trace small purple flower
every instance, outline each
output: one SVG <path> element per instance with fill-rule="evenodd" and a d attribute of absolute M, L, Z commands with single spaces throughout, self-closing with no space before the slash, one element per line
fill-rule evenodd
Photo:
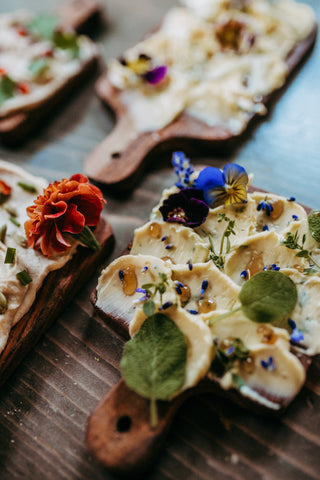
<path fill-rule="evenodd" d="M 190 272 L 191 271 L 193 270 L 193 265 L 190 259 L 189 261 L 188 259 L 187 264 Z"/>
<path fill-rule="evenodd" d="M 201 287 L 200 294 L 200 295 L 204 295 L 205 292 L 208 286 L 208 280 L 203 280 Z"/>
<path fill-rule="evenodd" d="M 299 219 L 300 218 L 296 215 L 292 215 L 292 218 L 294 221 L 298 221 Z"/>
<path fill-rule="evenodd" d="M 195 310 L 191 309 L 188 309 L 190 310 L 186 310 L 191 314 L 194 315 L 198 315 L 199 312 Z"/>
<path fill-rule="evenodd" d="M 148 269 L 147 265 L 146 267 L 145 265 L 141 270 L 141 272 L 146 272 Z"/>
<path fill-rule="evenodd" d="M 258 205 L 257 206 L 257 210 L 259 211 L 264 210 L 267 216 L 271 216 L 270 215 L 273 210 L 273 206 L 266 200 L 264 201 L 260 201 Z"/>
<path fill-rule="evenodd" d="M 172 158 L 172 163 L 174 167 L 174 172 L 178 177 L 178 181 L 174 184 L 179 188 L 191 187 L 193 182 L 190 181 L 190 177 L 194 171 L 193 167 L 189 160 L 182 151 L 178 151 L 173 153 Z"/>
<path fill-rule="evenodd" d="M 297 199 L 296 198 L 292 196 L 287 199 L 289 202 L 293 202 Z"/>
<path fill-rule="evenodd" d="M 230 356 L 233 355 L 234 351 L 235 353 L 235 347 L 233 346 L 231 346 L 226 350 L 224 352 L 226 356 Z"/>
<path fill-rule="evenodd" d="M 124 278 L 124 272 L 121 270 L 120 269 L 118 273 L 120 281 L 122 282 Z"/>
<path fill-rule="evenodd" d="M 261 360 L 261 366 L 269 371 L 274 371 L 276 368 L 274 362 L 274 360 L 272 356 L 270 356 L 267 361 L 263 360 Z"/>
<path fill-rule="evenodd" d="M 161 65 L 151 69 L 141 76 L 151 85 L 155 85 L 159 83 L 163 80 L 167 73 L 167 68 L 165 65 Z"/>
<path fill-rule="evenodd" d="M 143 293 L 143 297 L 139 298 L 139 300 L 137 301 L 142 302 L 147 301 L 149 298 L 149 296 L 146 290 L 142 288 L 141 289 L 140 287 L 136 289 L 136 292 L 139 293 Z"/>
<path fill-rule="evenodd" d="M 184 188 L 178 193 L 173 194 L 164 200 L 163 204 L 159 209 L 162 215 L 164 221 L 172 223 L 179 223 L 187 227 L 191 227 L 192 228 L 200 226 L 206 220 L 209 210 L 208 205 L 204 202 L 202 192 L 201 190 L 193 188 Z"/>
<path fill-rule="evenodd" d="M 168 309 L 169 308 L 173 305 L 173 303 L 169 301 L 165 303 L 160 307 L 158 309 L 159 311 Z"/>
<path fill-rule="evenodd" d="M 268 225 L 264 225 L 262 229 L 264 231 L 269 231 L 269 229 Z"/>
<path fill-rule="evenodd" d="M 299 331 L 297 327 L 296 328 L 296 323 L 291 319 L 289 317 L 288 321 L 289 327 L 293 330 L 290 336 L 290 340 L 294 343 L 298 343 L 297 344 L 303 341 L 304 340 L 304 336 L 302 331 Z"/>
<path fill-rule="evenodd" d="M 240 277 L 244 279 L 247 278 L 248 274 L 246 270 L 244 270 L 240 273 Z"/>
<path fill-rule="evenodd" d="M 279 271 L 280 269 L 280 267 L 275 264 L 270 264 L 272 265 L 266 265 L 263 269 L 263 271 L 270 270 Z"/>
<path fill-rule="evenodd" d="M 175 289 L 178 295 L 181 295 L 182 293 L 183 284 L 181 282 L 177 281 L 175 282 L 175 286 L 176 284 Z"/>

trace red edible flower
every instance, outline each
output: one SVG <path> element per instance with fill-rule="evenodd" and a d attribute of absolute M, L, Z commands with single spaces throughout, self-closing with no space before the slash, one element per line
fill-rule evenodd
<path fill-rule="evenodd" d="M 96 226 L 100 219 L 100 215 L 105 201 L 100 190 L 96 187 L 88 183 L 88 178 L 80 174 L 76 174 L 67 179 L 63 179 L 59 182 L 57 181 L 51 184 L 44 190 L 43 194 L 38 196 L 33 205 L 27 208 L 27 213 L 30 219 L 25 222 L 25 230 L 29 246 L 40 251 L 46 256 L 51 256 L 57 253 L 61 253 L 65 251 L 71 246 L 65 234 L 80 234 L 86 226 Z"/>
<path fill-rule="evenodd" d="M 6 75 L 6 70 L 4 68 L 0 68 L 0 75 Z"/>

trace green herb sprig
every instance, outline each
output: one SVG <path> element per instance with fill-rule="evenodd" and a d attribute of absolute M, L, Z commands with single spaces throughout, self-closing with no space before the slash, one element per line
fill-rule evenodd
<path fill-rule="evenodd" d="M 156 313 L 146 319 L 141 327 L 131 340 L 125 344 L 121 364 L 122 375 L 127 385 L 138 394 L 145 398 L 150 399 L 150 420 L 151 428 L 156 428 L 158 421 L 158 417 L 156 403 L 157 400 L 168 400 L 181 389 L 184 383 L 187 357 L 187 342 L 184 336 L 180 330 L 170 318 L 165 315 L 160 313 Z"/>
<path fill-rule="evenodd" d="M 298 254 L 297 252 L 295 256 L 301 258 L 306 258 L 320 270 L 320 266 L 315 260 L 312 256 L 312 253 L 308 250 L 304 248 L 304 244 L 306 240 L 306 236 L 304 233 L 301 240 L 301 244 L 299 241 L 299 235 L 297 231 L 294 235 L 292 232 L 287 232 L 285 238 L 281 243 L 286 247 L 293 250 L 298 250 Z"/>
<path fill-rule="evenodd" d="M 229 252 L 231 247 L 230 236 L 232 235 L 236 235 L 234 228 L 235 224 L 235 220 L 231 220 L 225 213 L 218 213 L 218 223 L 221 223 L 223 221 L 227 222 L 227 225 L 221 237 L 219 254 L 216 253 L 214 249 L 213 242 L 211 236 L 209 236 L 210 252 L 210 258 L 215 264 L 220 269 L 224 268 L 225 256 Z"/>
<path fill-rule="evenodd" d="M 146 315 L 148 316 L 152 315 L 155 309 L 155 305 L 154 300 L 157 294 L 159 294 L 160 300 L 160 304 L 164 303 L 163 302 L 163 295 L 166 291 L 168 284 L 168 278 L 166 274 L 162 272 L 158 273 L 160 279 L 158 283 L 149 283 L 143 284 L 141 288 L 145 290 L 145 294 L 148 299 L 144 304 L 143 309 Z"/>
<path fill-rule="evenodd" d="M 231 315 L 241 310 L 246 317 L 255 322 L 262 323 L 280 322 L 290 314 L 296 305 L 298 297 L 296 285 L 291 279 L 279 271 L 271 270 L 266 270 L 253 275 L 250 280 L 243 284 L 239 294 L 239 298 L 241 306 L 231 311 L 213 318 L 209 322 L 210 327 L 218 321 Z"/>

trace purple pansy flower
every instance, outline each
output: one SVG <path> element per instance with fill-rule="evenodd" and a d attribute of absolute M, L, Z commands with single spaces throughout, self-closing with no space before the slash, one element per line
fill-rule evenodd
<path fill-rule="evenodd" d="M 247 199 L 247 192 L 248 176 L 244 168 L 236 164 L 226 164 L 222 171 L 215 167 L 207 167 L 201 171 L 196 181 L 195 187 L 203 190 L 204 199 L 211 207 L 225 204 L 226 206 L 237 203 L 244 203 Z"/>
<path fill-rule="evenodd" d="M 159 83 L 163 80 L 166 75 L 167 71 L 167 67 L 165 65 L 161 65 L 151 69 L 144 74 L 143 77 L 149 84 L 154 85 L 158 84 Z"/>
<path fill-rule="evenodd" d="M 162 215 L 164 221 L 175 223 L 179 223 L 185 226 L 193 228 L 201 225 L 206 220 L 209 210 L 208 206 L 203 199 L 203 193 L 201 190 L 193 188 L 185 188 L 180 190 L 180 192 L 171 195 L 166 199 L 164 200 L 163 204 L 159 209 Z"/>

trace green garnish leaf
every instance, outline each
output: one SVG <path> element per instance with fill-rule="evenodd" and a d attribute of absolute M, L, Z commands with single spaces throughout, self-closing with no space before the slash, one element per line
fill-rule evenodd
<path fill-rule="evenodd" d="M 27 26 L 28 30 L 34 37 L 45 40 L 50 40 L 53 36 L 54 32 L 57 27 L 59 23 L 58 17 L 48 14 L 42 13 L 35 16 L 32 20 Z"/>
<path fill-rule="evenodd" d="M 9 76 L 4 74 L 0 76 L 0 104 L 11 98 L 15 95 L 16 84 Z"/>
<path fill-rule="evenodd" d="M 16 249 L 12 247 L 7 247 L 6 253 L 4 261 L 5 264 L 13 264 L 15 259 Z"/>
<path fill-rule="evenodd" d="M 17 185 L 24 190 L 31 193 L 37 193 L 37 188 L 33 185 L 23 182 L 19 181 L 18 183 L 17 181 Z"/>
<path fill-rule="evenodd" d="M 97 240 L 94 234 L 88 225 L 85 225 L 82 231 L 78 234 L 70 234 L 70 235 L 82 244 L 87 247 L 94 251 L 97 251 L 101 246 Z"/>
<path fill-rule="evenodd" d="M 320 243 L 320 211 L 318 210 L 312 210 L 308 216 L 308 218 L 309 230 L 312 236 L 316 241 L 316 242 Z"/>
<path fill-rule="evenodd" d="M 32 282 L 32 279 L 29 274 L 26 270 L 25 270 L 22 271 L 17 273 L 16 276 L 19 281 L 20 281 L 21 285 L 25 286 Z"/>
<path fill-rule="evenodd" d="M 31 61 L 28 66 L 28 70 L 32 73 L 34 78 L 36 79 L 41 77 L 48 71 L 49 67 L 49 63 L 47 59 L 45 58 L 38 58 Z"/>
<path fill-rule="evenodd" d="M 176 393 L 180 390 L 184 383 L 187 354 L 187 343 L 183 334 L 171 319 L 162 313 L 157 313 L 146 319 L 140 329 L 130 341 L 125 344 L 121 364 L 122 375 L 125 381 L 130 388 L 140 395 L 151 400 L 151 426 L 155 427 L 157 423 L 155 404 L 155 400 L 168 400 Z"/>
<path fill-rule="evenodd" d="M 56 31 L 53 36 L 53 40 L 54 44 L 56 47 L 61 49 L 70 51 L 72 58 L 78 58 L 79 56 L 79 41 L 77 36 L 75 32 L 70 32 Z"/>
<path fill-rule="evenodd" d="M 15 226 L 20 227 L 21 225 L 17 219 L 15 217 L 11 216 L 10 215 L 9 219 Z"/>
<path fill-rule="evenodd" d="M 257 273 L 242 286 L 239 296 L 240 301 L 242 305 L 242 312 L 251 320 L 257 322 L 273 322 L 278 321 L 289 315 L 296 305 L 297 299 L 297 289 L 293 281 L 289 277 L 278 271 L 270 270 Z"/>
<path fill-rule="evenodd" d="M 301 242 L 300 241 L 298 232 L 293 233 L 291 232 L 287 232 L 284 239 L 281 243 L 289 249 L 298 250 L 298 254 L 297 252 L 295 256 L 309 259 L 312 265 L 315 265 L 320 271 L 320 265 L 314 258 L 311 251 L 304 249 L 304 244 L 306 240 L 306 236 L 307 235 L 303 234 Z M 314 222 L 314 226 L 317 222 L 316 220 L 312 220 L 311 222 Z M 310 228 L 310 220 L 308 216 L 309 226 L 309 230 Z M 313 230 L 316 232 L 316 229 Z"/>
<path fill-rule="evenodd" d="M 150 299 L 143 304 L 143 310 L 144 314 L 148 317 L 153 315 L 155 310 L 155 303 Z"/>

